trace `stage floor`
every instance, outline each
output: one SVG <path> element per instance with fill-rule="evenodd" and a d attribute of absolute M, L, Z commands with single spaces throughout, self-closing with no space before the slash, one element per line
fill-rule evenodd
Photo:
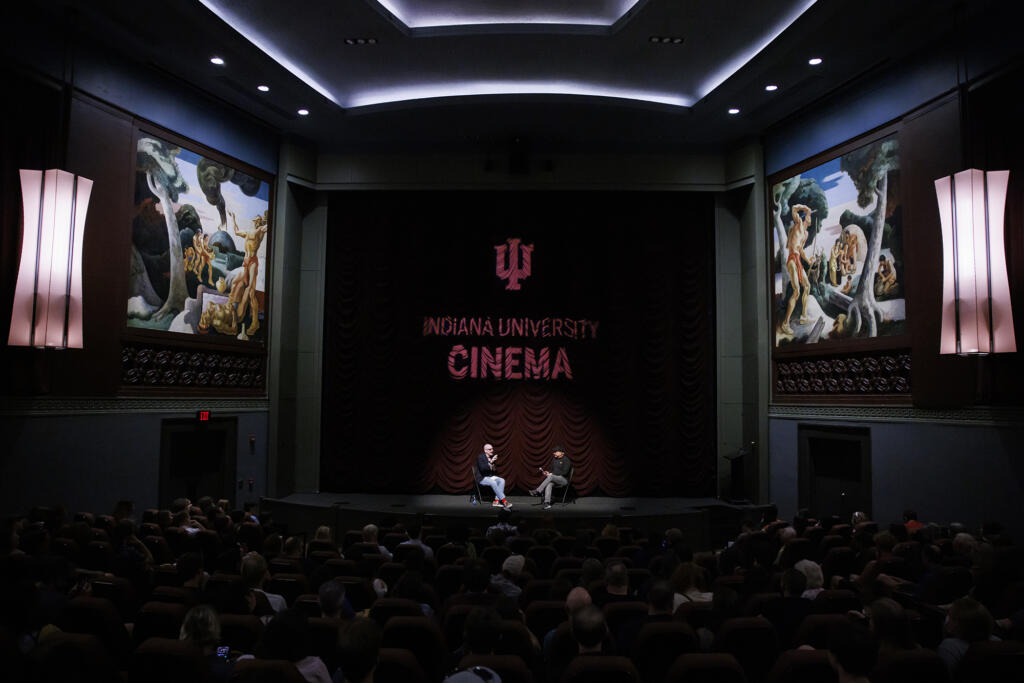
<path fill-rule="evenodd" d="M 540 497 L 511 496 L 512 513 L 525 519 L 552 524 L 567 534 L 580 527 L 599 528 L 615 517 L 619 525 L 653 529 L 679 528 L 695 549 L 719 548 L 738 534 L 741 522 L 746 519 L 758 522 L 772 506 L 730 503 L 714 498 L 621 498 L 586 496 L 566 503 L 554 502 L 552 510 L 544 511 Z M 270 511 L 275 521 L 286 525 L 291 533 L 304 532 L 310 535 L 321 524 L 331 525 L 338 533 L 372 523 L 385 527 L 423 514 L 425 524 L 463 524 L 473 527 L 485 527 L 493 523 L 499 510 L 489 501 L 472 505 L 468 495 L 440 494 L 400 495 L 328 493 L 295 493 L 283 498 L 265 498 L 261 500 L 261 511 Z"/>

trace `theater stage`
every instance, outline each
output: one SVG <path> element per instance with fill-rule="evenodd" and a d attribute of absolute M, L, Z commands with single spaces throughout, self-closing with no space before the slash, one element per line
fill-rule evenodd
<path fill-rule="evenodd" d="M 555 502 L 552 510 L 544 511 L 539 497 L 510 496 L 513 514 L 538 522 L 549 518 L 562 533 L 571 533 L 580 528 L 599 529 L 610 518 L 618 517 L 618 525 L 644 529 L 663 529 L 677 527 L 696 551 L 720 547 L 737 535 L 743 519 L 759 522 L 767 512 L 774 518 L 774 506 L 726 502 L 715 498 L 621 498 L 586 496 L 565 503 Z M 285 525 L 289 533 L 305 532 L 311 537 L 316 527 L 324 524 L 332 526 L 336 532 L 359 528 L 371 522 L 384 527 L 422 515 L 425 524 L 445 526 L 460 524 L 481 529 L 492 524 L 499 511 L 489 503 L 472 505 L 468 494 L 438 494 L 406 495 L 319 493 L 295 493 L 283 498 L 262 498 L 260 504 L 261 512 L 271 512 L 276 523 Z"/>

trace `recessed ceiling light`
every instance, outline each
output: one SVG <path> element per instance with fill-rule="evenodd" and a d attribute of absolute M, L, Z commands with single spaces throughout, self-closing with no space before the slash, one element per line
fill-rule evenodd
<path fill-rule="evenodd" d="M 377 39 L 375 38 L 367 38 L 367 43 L 371 45 L 373 45 L 377 44 Z"/>
<path fill-rule="evenodd" d="M 362 45 L 366 43 L 366 40 L 363 38 L 357 38 L 356 40 L 356 44 L 358 45 Z"/>
<path fill-rule="evenodd" d="M 266 85 L 258 85 L 257 88 L 260 91 L 266 93 L 264 92 L 269 92 L 270 88 Z"/>
<path fill-rule="evenodd" d="M 215 56 L 210 59 L 210 61 L 212 64 L 220 66 L 225 64 L 225 63 L 224 59 L 218 56 Z"/>
<path fill-rule="evenodd" d="M 684 41 L 682 37 L 675 37 L 671 40 L 673 44 L 680 44 Z"/>
<path fill-rule="evenodd" d="M 353 45 L 355 44 L 355 40 L 351 38 L 346 38 L 344 42 L 348 45 Z"/>
<path fill-rule="evenodd" d="M 808 60 L 808 64 L 814 66 L 819 65 L 821 64 L 823 60 L 819 57 L 815 57 Z"/>
<path fill-rule="evenodd" d="M 660 42 L 660 38 L 657 36 L 651 36 L 648 40 L 652 43 L 656 43 Z"/>
<path fill-rule="evenodd" d="M 298 115 L 302 116 L 306 116 L 309 114 L 309 110 L 302 108 L 297 111 Z"/>
<path fill-rule="evenodd" d="M 740 113 L 740 109 L 738 108 L 733 107 L 733 108 L 728 109 L 728 113 L 731 115 L 735 115 Z"/>
<path fill-rule="evenodd" d="M 765 90 L 771 92 L 778 90 L 778 85 L 772 84 L 770 84 L 765 86 Z"/>

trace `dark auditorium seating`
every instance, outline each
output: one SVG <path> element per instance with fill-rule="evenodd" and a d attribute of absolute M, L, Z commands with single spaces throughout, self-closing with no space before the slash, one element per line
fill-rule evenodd
<path fill-rule="evenodd" d="M 595 656 L 579 655 L 570 662 L 562 677 L 563 683 L 639 683 L 641 679 L 638 671 L 632 661 L 626 657 L 616 656 Z"/>
<path fill-rule="evenodd" d="M 828 652 L 824 650 L 787 650 L 780 655 L 765 680 L 766 683 L 836 683 L 838 678 L 828 659 Z"/>
<path fill-rule="evenodd" d="M 887 652 L 880 653 L 877 663 L 871 675 L 872 683 L 950 683 L 949 671 L 945 663 L 934 651 L 928 649 L 920 648 L 919 649 Z"/>
<path fill-rule="evenodd" d="M 679 656 L 670 668 L 665 683 L 748 683 L 743 669 L 736 658 L 729 654 L 717 653 L 690 653 Z"/>
<path fill-rule="evenodd" d="M 374 681 L 389 682 L 394 681 L 400 683 L 426 683 L 426 677 L 414 654 L 405 648 L 398 648 L 382 647 L 379 652 L 378 664 L 374 676 Z"/>
<path fill-rule="evenodd" d="M 178 683 L 184 681 L 203 681 L 206 677 L 207 666 L 202 651 L 193 644 L 181 641 L 176 638 L 167 638 L 153 637 L 147 639 L 138 646 L 132 657 L 128 678 L 129 683 Z"/>
<path fill-rule="evenodd" d="M 412 652 L 421 666 L 428 682 L 435 683 L 443 677 L 448 653 L 440 630 L 434 621 L 424 616 L 396 616 L 389 619 L 383 630 L 382 647 L 406 648 Z"/>
<path fill-rule="evenodd" d="M 530 669 L 520 656 L 508 654 L 490 654 L 486 655 L 474 654 L 464 655 L 458 664 L 459 669 L 466 669 L 480 666 L 490 668 L 500 676 L 502 683 L 534 683 L 534 676 Z"/>
<path fill-rule="evenodd" d="M 698 649 L 697 636 L 689 625 L 682 622 L 674 621 L 672 622 L 655 622 L 644 625 L 635 640 L 630 657 L 640 671 L 643 680 L 648 683 L 657 683 L 663 680 L 672 664 L 680 654 L 694 652 Z"/>
<path fill-rule="evenodd" d="M 731 654 L 739 661 L 750 683 L 758 683 L 762 681 L 775 662 L 779 649 L 776 633 L 770 622 L 762 617 L 741 617 L 726 620 L 716 635 L 713 647 L 715 651 Z"/>

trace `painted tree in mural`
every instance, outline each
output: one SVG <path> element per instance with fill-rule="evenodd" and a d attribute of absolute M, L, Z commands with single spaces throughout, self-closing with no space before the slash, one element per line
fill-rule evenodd
<path fill-rule="evenodd" d="M 210 204 L 218 209 L 220 221 L 218 229 L 222 230 L 226 229 L 227 220 L 225 200 L 221 191 L 221 185 L 226 182 L 232 182 L 246 195 L 252 197 L 258 193 L 261 184 L 260 180 L 222 164 L 204 157 L 200 159 L 197 165 L 197 175 L 200 186 Z"/>
<path fill-rule="evenodd" d="M 852 334 L 857 335 L 864 326 L 869 337 L 878 336 L 878 325 L 882 320 L 882 312 L 875 299 L 874 282 L 878 269 L 881 246 L 890 195 L 889 172 L 899 169 L 898 146 L 897 140 L 883 140 L 842 155 L 840 163 L 841 170 L 848 174 L 858 190 L 857 205 L 867 209 L 874 201 L 875 207 L 871 213 L 858 216 L 856 222 L 864 231 L 867 243 L 867 253 L 856 291 L 848 311 Z"/>
<path fill-rule="evenodd" d="M 775 271 L 784 271 L 784 265 L 788 257 L 787 240 L 787 231 L 783 216 L 789 212 L 791 198 L 798 188 L 800 183 L 800 176 L 797 175 L 774 185 L 772 189 L 772 202 L 773 226 L 775 233 L 775 240 L 777 247 L 775 255 L 776 260 Z"/>
<path fill-rule="evenodd" d="M 188 186 L 182 177 L 177 165 L 176 158 L 180 152 L 179 148 L 151 138 L 144 137 L 139 140 L 137 151 L 137 169 L 145 173 L 149 189 L 158 198 L 168 234 L 169 272 L 170 283 L 167 297 L 162 306 L 151 316 L 159 320 L 169 315 L 174 315 L 183 310 L 188 293 L 186 283 L 179 229 L 173 205 L 178 199 L 180 194 L 188 191 Z"/>

